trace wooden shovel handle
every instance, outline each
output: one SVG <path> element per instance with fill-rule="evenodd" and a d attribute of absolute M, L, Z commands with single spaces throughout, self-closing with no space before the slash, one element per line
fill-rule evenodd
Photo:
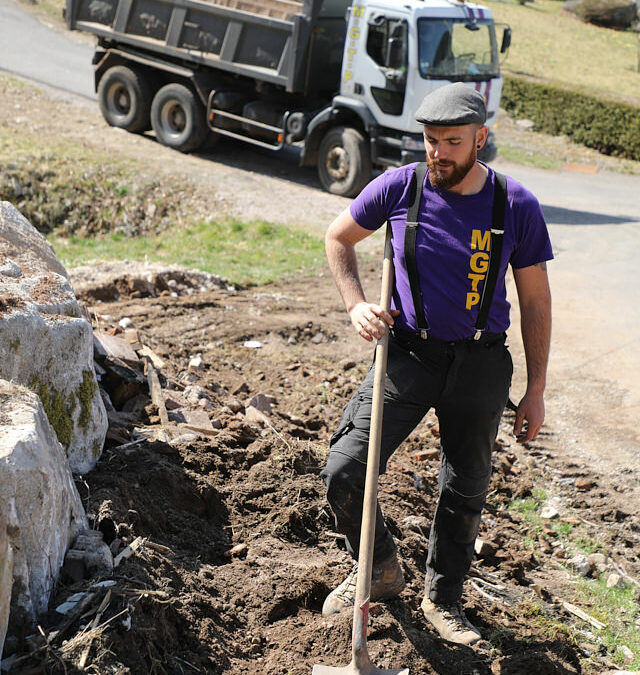
<path fill-rule="evenodd" d="M 375 353 L 374 379 L 366 478 L 359 555 L 353 626 L 353 659 L 355 663 L 365 663 L 369 660 L 366 644 L 366 637 L 373 557 L 380 452 L 389 333 L 388 328 L 384 335 L 377 343 Z M 393 258 L 393 250 L 391 242 L 391 225 L 387 223 L 382 277 L 380 307 L 389 312 L 394 277 Z"/>

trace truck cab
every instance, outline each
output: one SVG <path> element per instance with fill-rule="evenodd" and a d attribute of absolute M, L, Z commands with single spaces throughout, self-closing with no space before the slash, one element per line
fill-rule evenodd
<path fill-rule="evenodd" d="M 408 0 L 404 3 L 360 0 L 348 8 L 339 96 L 334 97 L 328 118 L 342 120 L 345 127 L 353 123 L 368 143 L 357 143 L 352 131 L 342 147 L 336 133 L 332 149 L 318 147 L 321 156 L 316 158 L 322 183 L 332 193 L 352 192 L 349 165 L 396 166 L 425 158 L 421 127 L 413 117 L 423 97 L 438 87 L 451 82 L 463 81 L 480 92 L 487 102 L 487 126 L 491 127 L 495 121 L 502 87 L 498 54 L 509 46 L 510 34 L 507 28 L 499 46 L 491 11 L 480 6 L 442 0 Z M 482 155 L 484 159 L 491 160 L 496 154 L 491 135 Z"/>

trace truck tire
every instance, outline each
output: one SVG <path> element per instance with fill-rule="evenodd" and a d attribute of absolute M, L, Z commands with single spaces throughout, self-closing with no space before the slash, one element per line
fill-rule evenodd
<path fill-rule="evenodd" d="M 318 152 L 318 171 L 321 184 L 329 193 L 350 197 L 357 195 L 369 181 L 371 177 L 372 169 L 369 146 L 363 135 L 355 129 L 350 127 L 336 127 L 329 130 L 321 141 Z"/>
<path fill-rule="evenodd" d="M 158 140 L 162 144 L 182 152 L 189 152 L 197 149 L 202 146 L 208 134 L 208 129 L 206 125 L 204 108 L 193 92 L 184 85 L 174 83 L 163 86 L 156 94 L 151 105 L 151 124 Z"/>
<path fill-rule="evenodd" d="M 143 131 L 149 128 L 149 117 L 152 94 L 150 86 L 145 80 L 141 74 L 126 66 L 115 66 L 106 71 L 100 81 L 98 89 L 98 98 L 101 111 L 108 124 L 134 133 Z"/>

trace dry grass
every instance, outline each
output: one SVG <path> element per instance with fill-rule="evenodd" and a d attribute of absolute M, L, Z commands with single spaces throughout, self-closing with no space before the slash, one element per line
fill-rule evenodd
<path fill-rule="evenodd" d="M 519 75 L 528 75 L 549 82 L 578 89 L 582 91 L 640 105 L 640 75 L 637 71 L 639 58 L 638 43 L 640 34 L 629 31 L 617 31 L 598 27 L 584 23 L 562 10 L 562 3 L 557 0 L 538 0 L 522 5 L 512 0 L 487 0 L 486 4 L 491 8 L 496 21 L 509 24 L 513 31 L 513 41 L 507 58 L 503 65 L 503 73 Z"/>

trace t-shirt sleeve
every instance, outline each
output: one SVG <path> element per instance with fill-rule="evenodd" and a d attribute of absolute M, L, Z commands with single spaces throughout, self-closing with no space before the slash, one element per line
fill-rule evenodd
<path fill-rule="evenodd" d="M 383 173 L 370 182 L 353 201 L 350 206 L 350 212 L 355 221 L 362 227 L 369 230 L 375 230 L 381 227 L 387 221 L 387 201 L 386 197 L 387 189 L 387 173 Z"/>
<path fill-rule="evenodd" d="M 513 203 L 514 226 L 516 234 L 516 245 L 510 260 L 513 269 L 520 269 L 553 259 L 553 251 L 546 223 L 539 202 L 532 193 L 522 189 L 513 198 Z"/>

